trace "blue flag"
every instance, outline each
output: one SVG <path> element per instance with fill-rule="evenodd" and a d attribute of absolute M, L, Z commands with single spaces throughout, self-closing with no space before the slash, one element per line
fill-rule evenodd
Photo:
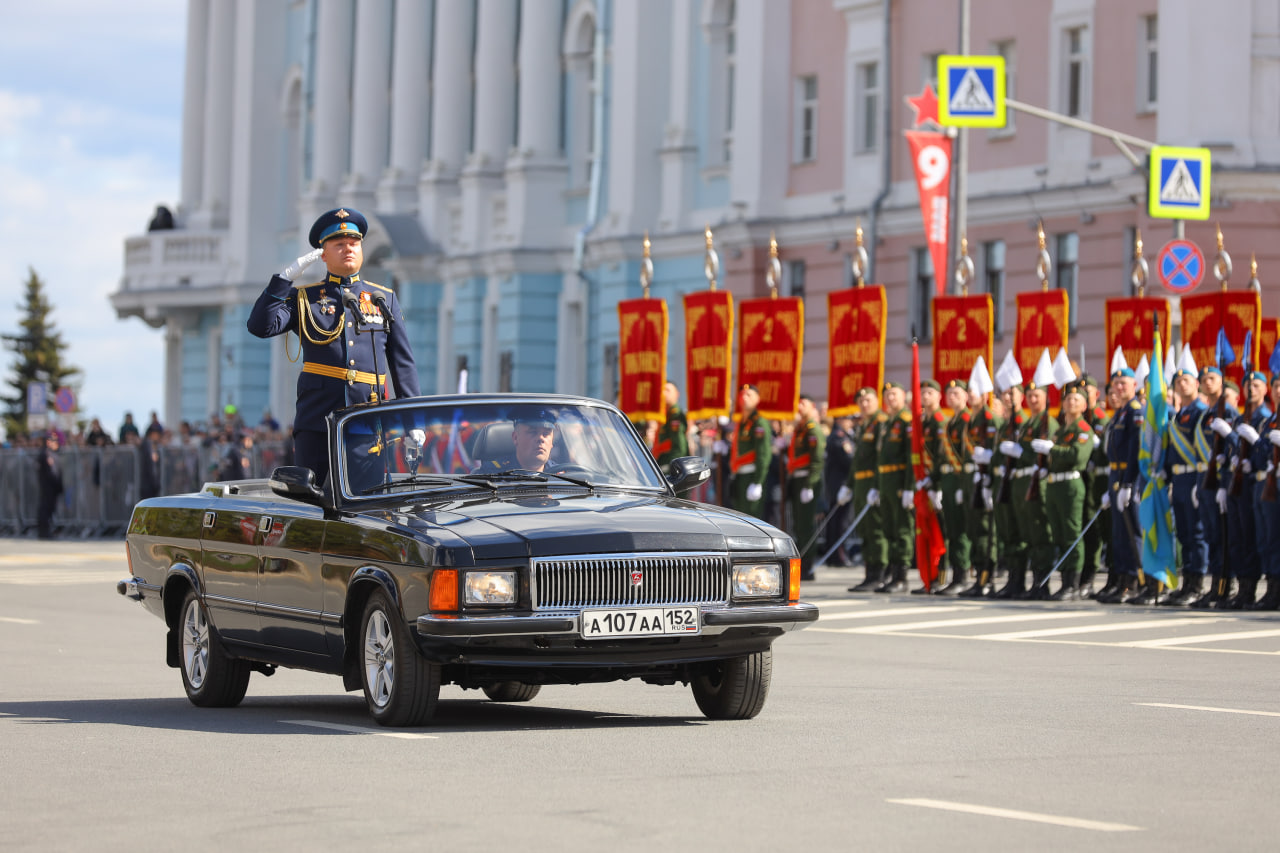
<path fill-rule="evenodd" d="M 1272 351 L 1269 361 L 1269 370 L 1272 375 L 1280 374 L 1280 340 L 1278 340 Z"/>
<path fill-rule="evenodd" d="M 1241 355 L 1243 371 L 1248 374 L 1253 368 L 1252 359 L 1253 346 L 1252 348 L 1252 330 L 1247 330 L 1246 333 L 1243 346 L 1243 351 Z"/>
<path fill-rule="evenodd" d="M 1142 549 L 1142 567 L 1145 574 L 1172 588 L 1177 585 L 1175 540 L 1171 504 L 1164 483 L 1155 476 L 1161 472 L 1168 441 L 1170 410 L 1163 373 L 1162 347 L 1157 324 L 1146 389 L 1146 403 L 1142 438 L 1139 450 L 1139 467 L 1144 485 L 1138 509 L 1140 528 L 1143 532 Z M 1225 345 L 1225 336 L 1220 334 L 1219 347 Z"/>
<path fill-rule="evenodd" d="M 1218 367 L 1224 371 L 1227 366 L 1235 363 L 1236 356 L 1225 332 L 1225 328 L 1220 327 L 1219 334 L 1217 338 L 1215 349 L 1215 360 Z"/>

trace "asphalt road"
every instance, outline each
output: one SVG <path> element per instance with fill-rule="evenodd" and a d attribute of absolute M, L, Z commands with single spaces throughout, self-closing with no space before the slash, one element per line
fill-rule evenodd
<path fill-rule="evenodd" d="M 824 608 L 820 622 L 775 644 L 773 688 L 763 713 L 753 721 L 708 723 L 686 688 L 634 684 L 545 688 L 531 704 L 500 705 L 454 687 L 444 688 L 438 717 L 429 728 L 394 732 L 371 724 L 359 693 L 345 694 L 335 677 L 283 670 L 270 679 L 254 674 L 244 705 L 232 710 L 199 710 L 185 700 L 178 672 L 164 666 L 161 622 L 115 592 L 113 581 L 127 573 L 121 542 L 51 543 L 3 539 L 0 550 L 0 832 L 5 850 L 271 849 L 277 850 L 430 848 L 468 850 L 1091 850 L 1275 850 L 1280 827 L 1274 783 L 1280 761 L 1280 616 L 1199 614 L 1090 604 L 972 603 L 844 593 L 861 572 L 825 569 L 805 593 Z"/>

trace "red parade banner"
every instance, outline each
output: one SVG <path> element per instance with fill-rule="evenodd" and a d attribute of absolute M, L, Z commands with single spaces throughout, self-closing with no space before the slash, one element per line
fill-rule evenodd
<path fill-rule="evenodd" d="M 666 412 L 662 391 L 666 378 L 669 321 L 665 299 L 634 299 L 618 302 L 620 339 L 619 348 L 620 374 L 619 408 L 633 421 L 654 420 L 660 423 L 665 422 Z"/>
<path fill-rule="evenodd" d="M 1259 367 L 1261 308 L 1261 299 L 1259 291 L 1241 290 L 1182 296 L 1182 340 L 1190 345 L 1193 358 L 1200 368 L 1216 365 L 1216 347 L 1219 330 L 1223 328 L 1236 356 L 1235 363 L 1226 367 L 1225 376 L 1240 384 L 1243 377 L 1242 363 L 1244 339 L 1247 332 L 1252 331 L 1253 350 L 1249 355 L 1251 365 Z"/>
<path fill-rule="evenodd" d="M 1031 382 L 1043 352 L 1047 349 L 1051 361 L 1056 358 L 1060 349 L 1066 349 L 1069 355 L 1069 316 L 1068 293 L 1064 290 L 1051 289 L 1016 294 L 1017 316 L 1014 348 L 1013 353 L 1025 382 Z M 1056 406 L 1061 392 L 1052 385 L 1048 390 L 1049 406 Z M 1146 346 L 1151 346 L 1149 337 Z"/>
<path fill-rule="evenodd" d="M 1260 323 L 1259 342 L 1259 349 L 1260 369 L 1269 374 L 1271 371 L 1269 366 L 1271 357 L 1277 342 L 1280 338 L 1280 318 L 1263 318 Z"/>
<path fill-rule="evenodd" d="M 1136 367 L 1144 352 L 1150 359 L 1152 343 L 1154 337 L 1153 316 L 1158 319 L 1161 335 L 1162 351 L 1168 353 L 1171 334 L 1171 327 L 1168 316 L 1168 301 L 1161 297 L 1134 297 L 1130 298 L 1106 299 L 1105 304 L 1105 339 L 1106 343 L 1104 365 L 1108 374 L 1110 360 L 1117 346 L 1121 347 L 1132 367 Z M 1056 356 L 1056 351 L 1051 351 L 1051 357 Z"/>
<path fill-rule="evenodd" d="M 799 400 L 804 331 L 804 308 L 801 298 L 786 297 L 744 300 L 740 307 L 741 328 L 737 372 L 737 386 L 752 383 L 759 391 L 758 413 L 766 419 L 789 420 L 794 418 Z"/>
<path fill-rule="evenodd" d="M 915 536 L 917 567 L 926 590 L 932 590 L 934 582 L 939 578 L 939 563 L 946 550 L 945 542 L 935 510 L 926 490 L 917 488 L 914 493 Z M 925 478 L 929 473 L 924 464 L 924 445 L 921 395 L 915 392 L 911 395 L 912 421 L 911 434 L 913 475 L 917 482 Z M 919 345 L 913 340 L 912 353 L 911 388 L 920 389 Z"/>
<path fill-rule="evenodd" d="M 828 412 L 833 417 L 853 416 L 859 412 L 855 397 L 862 387 L 874 388 L 878 396 L 883 385 L 887 313 L 886 290 L 881 284 L 828 292 L 828 316 L 829 336 L 828 359 Z"/>
<path fill-rule="evenodd" d="M 707 291 L 688 294 L 683 297 L 686 334 L 686 383 L 687 417 L 694 420 L 728 415 L 731 395 L 730 372 L 734 322 L 733 299 L 729 291 Z"/>
<path fill-rule="evenodd" d="M 952 139 L 941 133 L 918 131 L 905 131 L 915 171 L 920 198 L 925 236 L 933 262 L 936 293 L 943 296 L 947 291 L 948 273 L 948 259 L 949 197 L 952 154 Z"/>
<path fill-rule="evenodd" d="M 979 356 L 985 360 L 989 372 L 993 369 L 993 309 L 990 294 L 975 294 L 966 296 L 938 296 L 932 300 L 932 314 L 934 334 L 933 349 L 933 379 L 945 388 L 952 379 L 967 381 Z"/>

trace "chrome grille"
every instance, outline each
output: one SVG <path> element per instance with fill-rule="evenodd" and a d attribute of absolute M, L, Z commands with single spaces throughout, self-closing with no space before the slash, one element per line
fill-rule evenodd
<path fill-rule="evenodd" d="M 731 576 L 727 555 L 685 554 L 580 556 L 533 560 L 531 591 L 535 610 L 604 606 L 624 606 L 662 604 L 714 604 L 728 602 Z M 631 585 L 632 572 L 641 572 L 641 584 Z"/>

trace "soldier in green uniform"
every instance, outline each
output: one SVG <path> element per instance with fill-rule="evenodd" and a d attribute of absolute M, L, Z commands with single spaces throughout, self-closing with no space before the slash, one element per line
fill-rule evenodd
<path fill-rule="evenodd" d="M 967 582 L 970 563 L 970 543 L 968 538 L 966 501 L 972 482 L 972 472 L 966 474 L 963 468 L 968 457 L 968 428 L 969 418 L 967 382 L 954 378 L 947 383 L 946 404 L 953 412 L 944 427 L 935 461 L 933 478 L 937 488 L 935 507 L 940 505 L 941 521 L 946 541 L 946 561 L 951 571 L 949 583 L 935 590 L 939 595 L 957 595 L 964 589 Z"/>
<path fill-rule="evenodd" d="M 1106 410 L 1099 403 L 1099 388 L 1095 378 L 1085 373 L 1076 382 L 1088 400 L 1083 417 L 1094 433 L 1094 446 L 1084 473 L 1085 495 L 1082 517 L 1086 523 L 1100 512 L 1103 495 L 1107 494 L 1108 462 L 1105 449 L 1101 440 L 1108 420 Z M 1101 517 L 1088 528 L 1083 541 L 1083 565 L 1078 585 L 1079 599 L 1084 600 L 1094 597 L 1093 582 L 1102 564 L 1103 547 L 1109 537 L 1110 526 L 1105 517 Z"/>
<path fill-rule="evenodd" d="M 889 577 L 875 592 L 884 593 L 906 592 L 908 588 L 907 568 L 914 564 L 914 480 L 911 462 L 911 413 L 905 409 L 905 391 L 900 384 L 890 381 L 884 385 L 884 398 L 887 420 L 880 445 L 877 472 L 877 485 L 883 513 L 883 524 L 888 551 Z"/>
<path fill-rule="evenodd" d="M 994 460 L 993 475 L 997 484 L 994 512 L 997 535 L 999 561 L 1008 572 L 1007 582 L 994 596 L 1001 599 L 1017 598 L 1026 591 L 1026 542 L 1018 527 L 1013 503 L 1023 498 L 1022 494 L 1014 495 L 1017 490 L 1014 474 L 1020 466 L 1017 458 L 998 450 Z M 1017 446 L 1027 419 L 1023 406 L 1024 396 L 1022 384 L 1015 384 L 1003 390 L 1002 396 L 1007 415 L 995 438 L 996 447 Z"/>
<path fill-rule="evenodd" d="M 969 456 L 964 469 L 970 480 L 965 497 L 966 526 L 970 545 L 970 562 L 974 577 L 974 583 L 959 594 L 963 597 L 986 597 L 994 594 L 994 561 L 993 500 L 990 467 L 995 446 L 995 438 L 1002 421 L 987 403 L 986 394 L 975 393 L 971 390 L 969 394 L 969 421 L 967 426 L 966 441 Z"/>
<path fill-rule="evenodd" d="M 803 548 L 813 536 L 820 502 L 814 499 L 821 491 L 826 445 L 826 437 L 818 421 L 817 407 L 810 396 L 801 394 L 797 409 L 795 429 L 793 433 L 787 459 L 787 496 L 793 527 L 793 536 L 798 547 Z M 813 580 L 813 548 L 801 554 L 801 580 Z"/>
<path fill-rule="evenodd" d="M 866 508 L 858 527 L 866 573 L 864 582 L 847 589 L 851 592 L 869 592 L 878 589 L 885 581 L 887 547 L 877 484 L 878 459 L 881 440 L 888 418 L 880 408 L 875 390 L 866 386 L 858 392 L 857 400 L 861 414 L 860 424 L 855 427 L 855 446 L 849 480 L 839 493 L 838 501 L 846 503 L 852 500 L 852 509 L 855 517 Z"/>
<path fill-rule="evenodd" d="M 653 453 L 661 469 L 665 472 L 670 462 L 677 458 L 688 456 L 688 426 L 686 414 L 678 407 L 679 391 L 674 383 L 668 381 L 664 384 L 663 396 L 666 407 L 666 421 L 658 428 L 656 440 L 653 449 Z"/>
<path fill-rule="evenodd" d="M 940 409 L 942 395 L 939 383 L 931 379 L 921 380 L 918 392 L 920 396 L 923 457 L 920 461 L 925 471 L 924 477 L 915 483 L 915 491 L 926 491 L 936 513 L 939 526 L 945 530 L 942 512 L 942 493 L 937 487 L 940 459 L 943 454 L 947 417 Z M 939 566 L 939 577 L 931 590 L 923 587 L 912 590 L 912 594 L 938 593 L 941 588 L 941 574 L 945 567 L 945 555 Z"/>
<path fill-rule="evenodd" d="M 1016 449 L 1001 447 L 1018 461 L 1013 480 L 1012 498 L 1017 525 L 1027 544 L 1027 562 L 1032 574 L 1031 589 L 1019 597 L 1037 599 L 1048 598 L 1047 591 L 1039 582 L 1053 565 L 1053 544 L 1046 503 L 1044 499 L 1045 479 L 1037 474 L 1039 460 L 1031 445 L 1032 440 L 1052 438 L 1060 426 L 1047 409 L 1047 386 L 1033 381 L 1028 384 L 1025 400 L 1030 414 L 1020 434 Z"/>
<path fill-rule="evenodd" d="M 1055 562 L 1065 556 L 1061 564 L 1061 587 L 1049 599 L 1060 601 L 1079 600 L 1079 580 L 1084 563 L 1083 547 L 1076 542 L 1084 522 L 1086 486 L 1083 476 L 1096 445 L 1094 432 L 1085 417 L 1087 397 L 1083 384 L 1077 381 L 1065 386 L 1060 413 L 1062 424 L 1053 439 L 1035 438 L 1029 444 L 1038 455 L 1048 455 L 1048 469 L 1045 502 L 1050 523 Z"/>
<path fill-rule="evenodd" d="M 730 469 L 733 477 L 730 489 L 732 509 L 763 519 L 763 488 L 772 459 L 772 432 L 768 423 L 758 414 L 759 392 L 754 385 L 744 384 L 740 390 L 738 400 L 740 419 L 734 434 L 730 456 Z"/>

